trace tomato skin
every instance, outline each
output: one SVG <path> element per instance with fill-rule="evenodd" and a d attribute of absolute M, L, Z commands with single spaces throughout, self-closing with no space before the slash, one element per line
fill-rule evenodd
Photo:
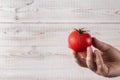
<path fill-rule="evenodd" d="M 87 47 L 92 45 L 92 39 L 90 35 L 90 34 L 85 32 L 85 33 L 80 34 L 78 31 L 74 30 L 75 31 L 71 32 L 68 38 L 68 42 L 69 48 L 73 49 L 75 52 L 82 52 L 86 51 Z"/>

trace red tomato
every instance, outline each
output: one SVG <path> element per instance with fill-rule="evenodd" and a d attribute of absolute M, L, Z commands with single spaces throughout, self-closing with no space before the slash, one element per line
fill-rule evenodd
<path fill-rule="evenodd" d="M 90 35 L 90 34 L 85 31 L 84 31 L 81 29 L 77 30 L 75 30 L 71 32 L 68 38 L 68 43 L 70 48 L 74 50 L 76 52 L 82 52 L 86 51 L 87 47 L 92 45 L 92 39 Z"/>

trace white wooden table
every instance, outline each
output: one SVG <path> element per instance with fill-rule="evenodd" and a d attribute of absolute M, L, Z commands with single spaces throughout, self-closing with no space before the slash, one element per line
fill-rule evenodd
<path fill-rule="evenodd" d="M 0 80 L 120 80 L 120 77 L 112 78 L 111 79 L 102 77 L 97 75 L 88 69 L 83 68 L 78 66 L 75 62 L 70 49 L 68 48 L 67 41 L 68 34 L 75 28 L 83 28 L 83 27 L 88 30 L 90 30 L 91 35 L 110 44 L 119 49 L 120 49 L 120 0 L 0 0 Z"/>

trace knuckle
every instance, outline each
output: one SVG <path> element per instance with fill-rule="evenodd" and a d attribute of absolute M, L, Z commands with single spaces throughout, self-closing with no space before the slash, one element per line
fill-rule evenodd
<path fill-rule="evenodd" d="M 107 44 L 105 49 L 103 51 L 105 52 L 111 50 L 113 47 L 111 45 Z"/>

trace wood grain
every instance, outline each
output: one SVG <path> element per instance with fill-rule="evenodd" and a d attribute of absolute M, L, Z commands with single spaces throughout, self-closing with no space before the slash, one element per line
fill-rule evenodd
<path fill-rule="evenodd" d="M 95 80 L 102 80 L 100 79 L 107 80 L 119 80 L 119 78 L 109 79 L 96 75 L 92 72 L 90 70 L 79 67 L 77 64 L 75 64 L 74 60 L 70 58 L 62 56 L 52 56 L 54 57 L 49 57 L 45 59 L 42 60 L 38 58 L 24 58 L 14 57 L 10 57 L 6 58 L 2 57 L 1 60 L 2 63 L 0 64 L 3 66 L 5 66 L 5 68 L 2 67 L 0 70 L 0 77 L 1 75 L 0 79 L 3 80 L 47 80 L 51 79 L 56 80 L 56 79 L 65 80 L 69 80 L 67 79 L 74 80 L 81 80 L 79 79 L 88 80 L 88 79 Z"/>
<path fill-rule="evenodd" d="M 92 35 L 93 36 L 98 38 L 115 46 L 120 46 L 118 43 L 120 43 L 119 38 L 120 40 L 120 25 L 118 24 L 0 24 L 0 41 L 1 47 L 8 46 L 39 46 L 58 46 L 67 47 L 67 39 L 70 32 L 76 28 L 84 28 L 89 31 Z M 115 42 L 117 43 L 114 43 Z"/>
<path fill-rule="evenodd" d="M 108 79 L 97 75 L 90 71 L 90 70 L 79 67 L 75 62 L 75 61 L 72 55 L 72 51 L 68 48 L 67 42 L 68 34 L 75 28 L 84 28 L 90 31 L 91 34 L 95 37 L 114 46 L 119 49 L 120 47 L 120 40 L 119 42 L 120 36 L 119 37 L 120 31 L 120 24 L 19 24 L 15 23 L 17 24 L 0 24 L 0 73 L 0 79 L 3 80 L 47 80 L 51 79 L 56 80 L 56 79 L 65 80 L 81 80 L 79 79 L 85 80 L 89 80 L 87 79 L 94 80 L 102 80 L 100 79 L 107 80 L 119 80 L 120 78 Z"/>
<path fill-rule="evenodd" d="M 119 8 L 120 6 L 119 4 L 120 2 L 119 0 L 113 1 L 115 0 L 43 0 L 45 1 L 41 0 L 0 0 L 0 4 L 1 2 L 0 6 L 3 7 L 17 8 L 26 7 L 24 6 L 29 6 L 29 7 L 33 6 L 36 7 L 34 6 L 38 7 L 37 6 L 45 8 L 78 8 L 78 7 L 83 9 L 86 8 Z"/>
<path fill-rule="evenodd" d="M 24 22 L 46 23 L 56 23 L 54 22 L 63 23 L 68 23 L 72 22 L 72 23 L 76 22 L 89 23 L 96 23 L 94 22 L 100 23 L 104 22 L 105 23 L 120 23 L 120 4 L 119 6 L 120 1 L 119 0 L 113 1 L 115 0 L 59 0 L 38 0 L 0 0 L 0 22 L 10 22 L 15 23 L 22 22 L 26 23 Z"/>
<path fill-rule="evenodd" d="M 27 53 L 27 52 L 29 48 L 23 47 L 21 48 L 17 47 L 15 48 L 14 46 L 14 51 L 12 52 L 9 51 L 7 54 L 8 55 L 4 55 L 7 53 L 3 53 L 3 55 L 0 55 L 0 79 L 3 80 L 47 80 L 51 79 L 56 80 L 56 79 L 65 80 L 69 80 L 67 79 L 74 80 L 81 80 L 79 79 L 85 80 L 89 80 L 87 79 L 94 80 L 102 80 L 100 79 L 107 80 L 118 80 L 120 79 L 119 77 L 112 79 L 114 78 L 108 79 L 97 75 L 91 71 L 87 69 L 79 67 L 75 62 L 71 53 L 68 53 L 71 55 L 66 55 L 66 52 L 65 54 L 61 54 L 60 47 L 48 47 L 50 48 L 42 47 L 38 48 L 39 52 L 35 52 L 38 50 L 33 49 L 33 54 L 31 50 L 30 52 L 32 53 Z M 21 51 L 15 52 L 16 49 L 21 49 Z M 64 51 L 68 49 L 62 48 L 62 51 Z M 53 51 L 51 53 L 47 51 Z M 60 50 L 57 50 L 58 48 Z M 57 53 L 53 53 L 56 52 L 57 51 Z M 3 49 L 5 48 L 0 48 Z M 9 48 L 8 46 L 7 48 Z"/>
<path fill-rule="evenodd" d="M 21 22 L 27 23 L 29 22 L 34 23 L 32 22 L 39 23 L 56 23 L 54 22 L 59 23 L 74 23 L 78 22 L 79 24 L 79 22 L 84 23 L 103 23 L 101 22 L 106 23 L 120 23 L 119 20 L 120 22 L 120 9 L 83 9 L 77 8 L 73 9 L 69 8 L 71 9 L 64 8 L 66 9 L 57 9 L 59 8 L 54 9 L 48 8 L 49 9 L 45 8 L 39 8 L 41 7 L 33 8 L 35 7 L 31 8 L 27 7 L 28 8 L 19 9 L 16 13 L 16 9 L 12 8 L 13 9 L 9 8 L 1 8 L 0 11 L 0 22 L 12 22 L 13 23 L 18 22 L 16 23 Z"/>

